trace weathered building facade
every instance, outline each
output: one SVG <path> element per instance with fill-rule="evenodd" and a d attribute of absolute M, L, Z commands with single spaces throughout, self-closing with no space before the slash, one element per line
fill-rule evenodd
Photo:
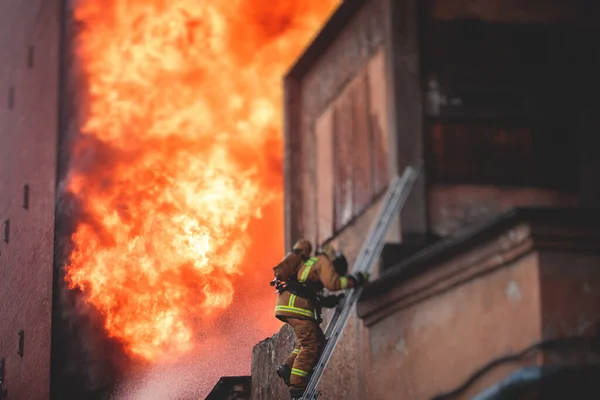
<path fill-rule="evenodd" d="M 561 394 L 548 392 L 549 381 L 544 381 L 544 368 L 597 367 L 600 356 L 594 348 L 600 323 L 599 292 L 600 278 L 598 245 L 600 238 L 598 212 L 583 213 L 577 210 L 519 209 L 465 230 L 418 253 L 386 272 L 366 290 L 357 308 L 358 315 L 368 330 L 368 358 L 364 358 L 362 379 L 368 385 L 367 398 L 386 399 L 406 398 L 419 399 L 471 399 L 499 382 L 508 386 L 515 383 L 508 379 L 511 374 L 521 374 L 521 386 L 527 375 L 522 368 L 536 368 L 541 376 L 530 383 L 544 389 L 544 395 L 535 398 L 592 398 L 600 393 L 598 387 L 589 387 L 589 396 L 577 397 L 576 392 L 584 383 L 571 381 L 562 388 Z M 499 398 L 522 398 L 514 395 Z"/>
<path fill-rule="evenodd" d="M 577 357 L 595 361 L 593 352 L 572 350 L 550 356 L 546 350 L 491 371 L 460 390 L 451 392 L 488 363 L 539 343 L 577 335 L 588 341 L 600 319 L 597 295 L 599 215 L 589 209 L 600 206 L 598 145 L 600 103 L 594 94 L 600 87 L 595 71 L 600 63 L 599 6 L 587 1 L 536 1 L 346 0 L 285 78 L 286 142 L 286 249 L 302 236 L 316 243 L 333 242 L 353 263 L 377 212 L 379 196 L 391 178 L 409 164 L 421 164 L 424 169 L 397 223 L 393 225 L 374 279 L 352 316 L 320 385 L 324 399 L 426 399 L 447 392 L 446 398 L 470 398 L 522 367 L 553 368 Z M 291 347 L 289 330 L 285 327 L 276 336 L 257 345 L 253 355 L 253 399 L 286 398 L 286 389 L 273 372 Z M 528 208 L 515 213 L 508 211 L 516 207 Z"/>
<path fill-rule="evenodd" d="M 0 357 L 2 361 L 2 388 L 10 399 L 48 399 L 50 390 L 51 327 L 56 167 L 56 155 L 59 120 L 59 59 L 61 1 L 55 0 L 37 1 L 3 1 L 0 5 L 0 217 L 1 224 L 0 259 Z"/>
<path fill-rule="evenodd" d="M 114 383 L 114 377 L 104 369 L 104 360 L 94 360 L 94 364 L 83 357 L 85 341 L 92 336 L 81 326 L 74 327 L 73 317 L 65 312 L 68 301 L 63 281 L 63 265 L 69 249 L 65 244 L 70 236 L 71 210 L 67 201 L 56 193 L 67 171 L 69 138 L 78 128 L 78 120 L 81 110 L 81 75 L 74 64 L 71 45 L 76 27 L 71 21 L 73 2 L 58 0 L 27 1 L 19 0 L 0 3 L 0 140 L 0 302 L 0 382 L 9 399 L 48 399 L 91 398 Z M 101 325 L 96 325 L 97 335 L 103 336 Z M 90 384 L 90 376 L 95 374 L 95 385 Z"/>

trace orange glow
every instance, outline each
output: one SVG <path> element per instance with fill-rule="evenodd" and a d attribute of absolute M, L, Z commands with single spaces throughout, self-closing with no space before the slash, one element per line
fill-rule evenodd
<path fill-rule="evenodd" d="M 75 19 L 84 25 L 77 39 L 76 54 L 87 82 L 85 110 L 80 136 L 75 145 L 67 189 L 82 203 L 83 215 L 72 238 L 75 246 L 65 271 L 69 288 L 83 290 L 88 302 L 104 316 L 107 335 L 121 341 L 129 355 L 148 362 L 190 352 L 203 334 L 230 309 L 241 319 L 259 321 L 248 335 L 265 335 L 280 326 L 271 313 L 275 298 L 267 284 L 272 266 L 283 254 L 282 195 L 282 76 L 337 4 L 337 0 L 81 0 L 76 7 Z M 244 293 L 261 293 L 249 300 Z"/>

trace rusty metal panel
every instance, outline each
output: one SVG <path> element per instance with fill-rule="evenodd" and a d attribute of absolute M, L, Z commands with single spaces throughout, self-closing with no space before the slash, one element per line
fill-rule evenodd
<path fill-rule="evenodd" d="M 330 108 L 318 119 L 315 128 L 317 152 L 316 171 L 317 169 L 317 220 L 318 232 L 317 243 L 321 243 L 332 236 L 334 228 L 334 220 L 333 215 L 334 207 L 333 203 L 334 195 L 334 164 L 333 133 L 333 110 Z"/>
<path fill-rule="evenodd" d="M 354 145 L 352 118 L 352 98 L 346 94 L 340 98 L 335 109 L 334 116 L 334 176 L 335 188 L 334 192 L 335 228 L 337 230 L 341 228 L 350 221 L 353 215 L 352 195 L 354 162 L 352 149 Z"/>
<path fill-rule="evenodd" d="M 298 82 L 292 79 L 285 81 L 284 94 L 284 111 L 285 115 L 284 120 L 284 182 L 284 190 L 285 250 L 290 251 L 295 240 L 301 236 L 301 228 L 298 219 L 291 217 L 294 215 L 302 215 L 302 200 L 300 195 L 301 191 L 296 183 L 296 178 L 302 171 L 302 161 L 300 151 L 297 150 L 301 147 L 300 124 L 300 112 L 301 108 L 300 99 L 300 86 Z"/>
<path fill-rule="evenodd" d="M 317 178 L 318 172 L 316 169 L 316 141 L 314 127 L 306 130 L 307 134 L 301 138 L 301 146 L 298 152 L 301 159 L 302 173 L 295 179 L 298 185 L 300 190 L 302 214 L 296 214 L 292 216 L 300 226 L 303 237 L 314 243 L 317 239 L 318 234 L 317 219 Z"/>
<path fill-rule="evenodd" d="M 358 78 L 352 89 L 351 95 L 353 112 L 353 137 L 354 141 L 353 148 L 354 171 L 353 176 L 354 183 L 353 188 L 353 214 L 357 215 L 370 205 L 373 198 L 372 178 L 371 174 L 373 153 L 372 136 L 369 121 L 369 112 L 367 99 L 368 87 L 368 81 L 366 71 L 363 71 Z"/>
<path fill-rule="evenodd" d="M 314 199 L 317 206 L 318 242 L 328 239 L 366 209 L 372 202 L 376 194 L 386 188 L 389 177 L 389 161 L 387 129 L 383 128 L 387 117 L 384 69 L 382 53 L 380 51 L 343 90 L 315 124 L 317 162 L 314 177 L 317 183 L 319 199 Z M 329 210 L 333 210 L 334 222 L 330 228 Z M 332 206 L 324 197 L 334 198 Z M 331 180 L 328 168 L 333 165 Z M 327 189 L 331 184 L 335 189 Z M 331 162 L 324 161 L 329 157 Z"/>
<path fill-rule="evenodd" d="M 385 69 L 385 55 L 382 49 L 373 57 L 368 66 L 368 98 L 370 114 L 370 125 L 372 132 L 373 159 L 373 164 L 372 168 L 373 174 L 372 180 L 374 193 L 380 193 L 386 188 L 389 181 L 389 142 L 387 100 L 387 87 Z"/>
<path fill-rule="evenodd" d="M 315 127 L 318 157 L 322 160 L 326 159 L 325 153 L 329 152 L 333 161 L 333 199 L 334 220 L 333 231 L 337 232 L 367 208 L 372 202 L 376 194 L 387 186 L 389 175 L 389 156 L 387 142 L 388 137 L 381 125 L 386 117 L 385 78 L 375 75 L 383 71 L 370 68 L 374 64 L 383 68 L 381 56 L 374 58 L 347 86 L 317 121 Z M 317 222 L 328 228 L 319 229 L 319 240 L 328 239 L 333 232 L 329 232 L 329 209 L 323 212 L 329 206 L 326 199 L 317 199 Z M 318 188 L 319 196 L 331 196 L 325 187 L 330 185 L 326 161 L 317 161 L 315 177 Z M 375 81 L 375 101 L 373 101 L 371 85 Z M 327 136 L 328 130 L 333 131 L 333 144 Z"/>

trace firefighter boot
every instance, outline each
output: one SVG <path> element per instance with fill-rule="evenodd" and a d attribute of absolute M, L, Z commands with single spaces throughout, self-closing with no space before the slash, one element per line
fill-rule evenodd
<path fill-rule="evenodd" d="M 291 400 L 300 400 L 304 394 L 305 390 L 305 388 L 291 388 L 290 391 Z"/>
<path fill-rule="evenodd" d="M 290 386 L 291 369 L 288 365 L 282 364 L 277 368 L 276 372 L 279 377 L 283 380 L 288 387 Z"/>

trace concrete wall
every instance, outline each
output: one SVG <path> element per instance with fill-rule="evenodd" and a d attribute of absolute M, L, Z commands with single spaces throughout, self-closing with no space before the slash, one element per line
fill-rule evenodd
<path fill-rule="evenodd" d="M 584 335 L 595 334 L 600 326 L 600 255 L 592 253 L 580 254 L 560 249 L 556 251 L 549 250 L 540 254 L 540 278 L 542 309 L 542 332 L 545 339 L 552 339 L 577 335 Z M 548 357 L 547 361 L 553 361 L 553 357 Z"/>
<path fill-rule="evenodd" d="M 261 400 L 284 399 L 289 398 L 289 389 L 275 373 L 276 367 L 284 361 L 294 348 L 294 334 L 288 324 L 282 326 L 279 332 L 272 337 L 266 339 L 259 343 L 253 348 L 251 372 L 252 379 L 251 400 Z"/>
<path fill-rule="evenodd" d="M 441 236 L 445 236 L 459 229 L 503 213 L 510 208 L 534 206 L 545 207 L 578 207 L 578 196 L 573 194 L 567 194 L 547 189 L 507 187 L 498 187 L 483 185 L 432 184 L 429 188 L 429 216 L 432 231 Z"/>
<path fill-rule="evenodd" d="M 498 358 L 517 353 L 542 340 L 595 334 L 600 326 L 600 258 L 597 222 L 580 222 L 582 228 L 574 228 L 573 220 L 587 217 L 572 215 L 552 220 L 546 219 L 533 223 L 517 223 L 503 228 L 493 236 L 488 231 L 474 232 L 471 240 L 479 242 L 455 251 L 450 251 L 412 266 L 406 264 L 402 268 L 415 270 L 413 274 L 393 277 L 386 273 L 387 284 L 359 302 L 358 311 L 368 329 L 369 346 L 360 377 L 367 387 L 367 398 L 385 399 L 426 399 L 456 389 L 481 368 Z M 589 347 L 581 346 L 562 346 L 560 351 L 534 353 L 515 362 L 502 364 L 486 373 L 453 399 L 467 399 L 493 385 L 520 367 L 537 364 L 578 363 L 598 360 Z M 597 221 L 597 214 L 590 221 Z"/>
<path fill-rule="evenodd" d="M 0 356 L 6 359 L 6 379 L 4 388 L 8 389 L 9 399 L 45 399 L 49 398 L 53 247 L 54 229 L 54 204 L 58 118 L 60 15 L 60 0 L 15 0 L 0 2 L 0 223 L 10 219 L 9 243 L 0 242 Z M 24 332 L 24 356 L 17 354 L 20 329 Z M 24 208 L 24 185 L 29 186 L 29 206 Z M 4 239 L 3 223 L 0 235 Z"/>
<path fill-rule="evenodd" d="M 400 311 L 373 325 L 369 330 L 371 363 L 365 366 L 365 380 L 369 386 L 369 398 L 385 399 L 427 399 L 457 387 L 473 373 L 491 360 L 526 347 L 538 339 L 540 331 L 540 310 L 536 255 L 531 254 L 525 258 L 445 292 L 440 293 Z M 485 376 L 471 392 L 473 394 L 490 385 L 510 371 L 501 369 L 495 373 Z"/>

